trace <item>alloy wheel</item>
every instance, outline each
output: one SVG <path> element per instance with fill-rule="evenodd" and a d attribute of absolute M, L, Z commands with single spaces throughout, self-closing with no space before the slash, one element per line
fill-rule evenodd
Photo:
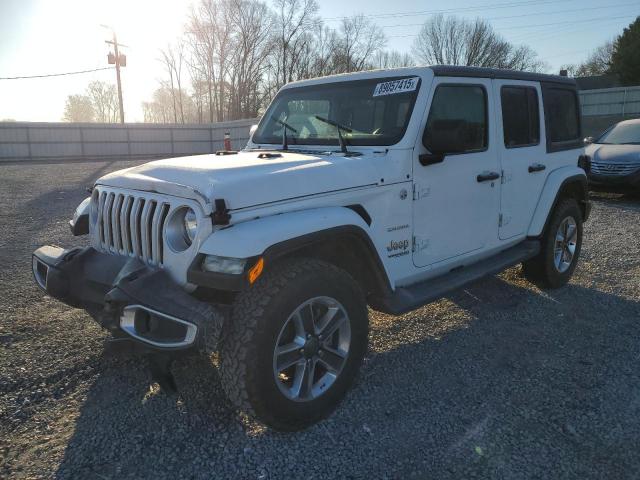
<path fill-rule="evenodd" d="M 278 336 L 273 356 L 273 373 L 279 389 L 288 399 L 296 401 L 308 401 L 317 398 L 326 392 L 339 376 L 347 360 L 351 341 L 351 329 L 349 317 L 343 306 L 335 299 L 328 297 L 315 297 L 298 306 L 285 322 Z"/>
<path fill-rule="evenodd" d="M 577 221 L 572 217 L 568 215 L 560 224 L 555 238 L 554 247 L 554 264 L 557 271 L 564 274 L 570 267 L 574 257 L 577 244 L 578 232 Z"/>

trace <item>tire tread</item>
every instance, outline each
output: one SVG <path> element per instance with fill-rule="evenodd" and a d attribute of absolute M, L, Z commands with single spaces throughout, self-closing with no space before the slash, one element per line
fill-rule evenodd
<path fill-rule="evenodd" d="M 273 298 L 283 293 L 291 283 L 301 276 L 324 270 L 346 281 L 356 283 L 349 274 L 333 265 L 316 259 L 300 258 L 286 260 L 276 264 L 248 290 L 239 294 L 223 329 L 223 339 L 220 346 L 221 360 L 221 384 L 228 398 L 235 408 L 270 425 L 282 430 L 297 430 L 310 422 L 298 423 L 284 422 L 270 414 L 261 396 L 253 387 L 258 384 L 253 372 L 249 365 L 256 354 L 256 340 L 264 333 L 260 320 L 263 316 L 266 308 Z M 366 303 L 362 294 L 361 303 L 366 311 Z"/>

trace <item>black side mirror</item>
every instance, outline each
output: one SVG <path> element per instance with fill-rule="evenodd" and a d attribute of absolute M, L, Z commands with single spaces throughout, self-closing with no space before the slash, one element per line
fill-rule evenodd
<path fill-rule="evenodd" d="M 445 155 L 444 153 L 426 153 L 419 155 L 419 161 L 422 166 L 426 166 L 443 162 Z"/>
<path fill-rule="evenodd" d="M 442 162 L 447 154 L 462 152 L 469 149 L 467 145 L 469 138 L 475 138 L 473 128 L 466 121 L 454 119 L 455 120 L 439 120 L 428 123 L 423 134 L 423 144 L 431 153 L 420 155 L 419 158 L 421 165 L 425 166 Z"/>

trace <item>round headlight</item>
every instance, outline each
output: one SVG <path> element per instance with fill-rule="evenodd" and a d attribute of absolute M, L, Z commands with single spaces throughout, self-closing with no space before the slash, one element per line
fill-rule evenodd
<path fill-rule="evenodd" d="M 183 219 L 184 230 L 185 236 L 185 241 L 190 245 L 193 241 L 195 237 L 197 230 L 197 218 L 195 212 L 190 208 L 186 210 Z"/>
<path fill-rule="evenodd" d="M 171 214 L 165 226 L 165 239 L 172 250 L 176 252 L 182 252 L 190 247 L 195 238 L 197 230 L 197 216 L 194 210 L 186 206 L 177 209 Z"/>

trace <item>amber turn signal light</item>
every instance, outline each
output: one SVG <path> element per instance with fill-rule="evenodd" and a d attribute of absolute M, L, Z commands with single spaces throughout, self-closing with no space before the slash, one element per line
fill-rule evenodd
<path fill-rule="evenodd" d="M 261 256 L 254 266 L 249 269 L 248 274 L 249 283 L 252 284 L 257 280 L 262 273 L 263 272 L 264 264 L 264 260 Z"/>

